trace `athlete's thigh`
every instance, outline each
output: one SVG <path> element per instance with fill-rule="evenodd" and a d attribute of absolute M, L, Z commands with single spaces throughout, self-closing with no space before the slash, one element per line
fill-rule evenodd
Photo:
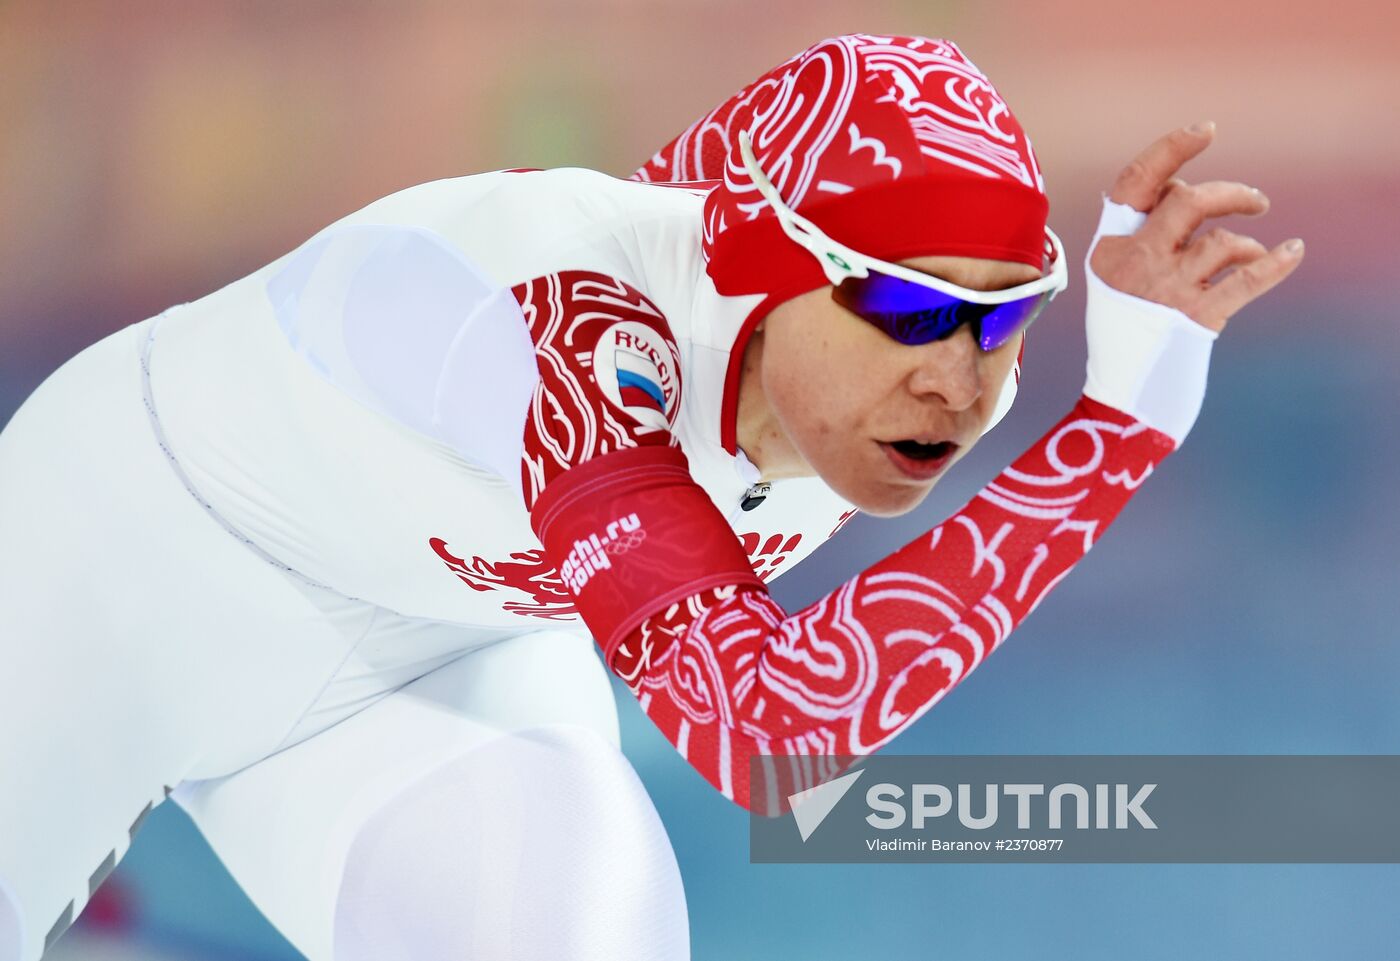
<path fill-rule="evenodd" d="M 615 752 L 618 741 L 616 706 L 606 673 L 588 638 L 554 631 L 517 636 L 472 652 L 416 680 L 338 724 L 228 777 L 182 785 L 174 794 L 256 906 L 312 961 L 331 961 L 335 910 L 348 852 L 366 823 L 410 785 L 511 732 L 559 724 L 587 732 Z"/>
<path fill-rule="evenodd" d="M 337 907 L 333 961 L 377 961 L 388 957 L 432 961 L 684 961 L 689 955 L 688 919 L 679 869 L 662 823 L 637 774 L 616 747 L 588 728 L 556 724 L 505 733 L 419 779 L 386 802 L 359 830 L 347 856 Z"/>
<path fill-rule="evenodd" d="M 0 829 L 0 956 L 0 961 L 32 961 L 65 929 L 129 845 L 144 814 L 184 777 L 233 770 L 273 751 L 343 656 L 364 613 L 349 611 L 339 623 L 209 519 L 174 475 L 153 437 L 141 399 L 138 344 L 145 325 L 136 325 L 93 345 L 47 380 L 0 435 Z"/>

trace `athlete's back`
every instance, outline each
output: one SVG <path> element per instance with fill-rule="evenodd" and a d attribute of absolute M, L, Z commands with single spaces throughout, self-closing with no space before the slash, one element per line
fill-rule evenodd
<path fill-rule="evenodd" d="M 788 481 L 757 510 L 739 510 L 755 471 L 718 442 L 728 350 L 752 298 L 721 298 L 707 281 L 699 250 L 702 192 L 629 182 L 584 170 L 486 174 L 425 184 L 382 199 L 330 226 L 295 251 L 240 281 L 161 317 L 149 348 L 154 417 L 176 464 L 216 517 L 270 559 L 319 584 L 404 614 L 482 626 L 517 627 L 522 615 L 576 620 L 571 602 L 541 556 L 527 513 L 548 474 L 607 449 L 638 443 L 680 444 L 693 474 L 743 537 L 757 547 L 779 537 L 788 564 L 816 548 L 850 507 L 816 479 Z M 628 378 L 663 390 L 655 407 L 623 393 Z"/>

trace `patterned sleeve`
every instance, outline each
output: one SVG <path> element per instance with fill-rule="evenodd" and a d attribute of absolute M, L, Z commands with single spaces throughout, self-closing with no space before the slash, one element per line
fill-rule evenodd
<path fill-rule="evenodd" d="M 650 718 L 691 764 L 725 796 L 748 808 L 778 814 L 787 795 L 839 774 L 836 757 L 869 755 L 917 720 L 990 654 L 1087 552 L 1159 461 L 1175 448 L 1173 439 L 1085 396 L 1064 419 L 952 518 L 790 617 L 763 590 L 747 586 L 715 587 L 677 601 L 648 617 L 615 644 L 609 665 L 625 680 Z M 750 757 L 769 755 L 761 785 L 750 785 Z"/>

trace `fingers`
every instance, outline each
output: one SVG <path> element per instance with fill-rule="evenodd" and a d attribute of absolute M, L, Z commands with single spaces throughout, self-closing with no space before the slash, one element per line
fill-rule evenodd
<path fill-rule="evenodd" d="M 1268 255 L 1268 248 L 1254 238 L 1242 235 L 1218 227 L 1210 230 L 1193 240 L 1184 252 L 1182 263 L 1183 269 L 1189 278 L 1202 284 L 1229 267 L 1247 264 Z"/>
<path fill-rule="evenodd" d="M 1201 298 L 1199 320 L 1207 326 L 1217 330 L 1222 328 L 1226 320 L 1239 310 L 1278 284 L 1294 271 L 1302 261 L 1304 250 L 1302 241 L 1296 238 L 1279 245 L 1265 255 L 1242 266 L 1210 288 Z"/>
<path fill-rule="evenodd" d="M 1259 215 L 1269 210 L 1269 200 L 1261 191 L 1242 183 L 1223 181 L 1188 184 L 1177 175 L 1182 165 L 1205 150 L 1214 138 L 1215 124 L 1203 123 L 1171 132 L 1150 145 L 1122 170 L 1108 197 L 1147 215 L 1131 237 L 1103 236 L 1090 254 L 1089 269 L 1109 287 L 1180 310 L 1201 325 L 1219 333 L 1234 313 L 1284 280 L 1302 262 L 1302 240 L 1291 240 L 1270 250 L 1254 239 L 1216 226 L 1192 238 L 1207 219 L 1236 214 Z M 1213 283 L 1212 279 L 1231 268 L 1235 268 Z"/>
<path fill-rule="evenodd" d="M 1214 137 L 1215 124 L 1207 122 L 1174 131 L 1162 137 L 1142 151 L 1119 175 L 1110 193 L 1110 199 L 1144 212 L 1150 210 L 1169 179 L 1173 177 L 1183 164 L 1203 151 Z"/>
<path fill-rule="evenodd" d="M 1241 183 L 1224 181 L 1210 181 L 1198 184 L 1181 184 L 1168 190 L 1154 209 L 1139 232 L 1144 240 L 1173 248 L 1182 246 L 1206 219 L 1234 214 L 1258 215 L 1268 211 L 1269 199 L 1258 189 Z"/>

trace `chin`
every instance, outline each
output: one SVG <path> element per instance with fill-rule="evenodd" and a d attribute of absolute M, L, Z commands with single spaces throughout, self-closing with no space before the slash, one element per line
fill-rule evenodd
<path fill-rule="evenodd" d="M 911 512 L 924 501 L 935 485 L 931 483 L 926 486 L 882 485 L 875 489 L 867 485 L 859 485 L 858 489 L 843 490 L 832 485 L 834 490 L 864 514 L 882 518 L 894 518 Z"/>

